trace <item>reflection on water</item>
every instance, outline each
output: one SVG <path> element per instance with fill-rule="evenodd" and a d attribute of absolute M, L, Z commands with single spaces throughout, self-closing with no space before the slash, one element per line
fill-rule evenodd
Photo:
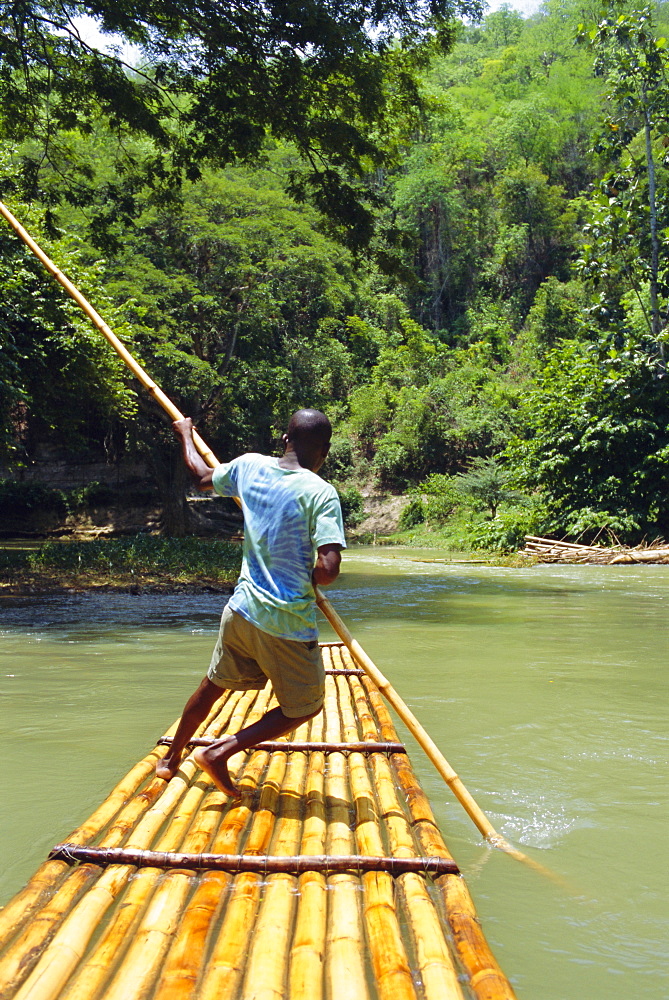
<path fill-rule="evenodd" d="M 503 854 L 487 849 L 464 812 L 416 747 L 411 756 L 452 850 L 465 873 L 493 949 L 523 1000 L 622 1000 L 666 997 L 667 886 L 666 697 L 668 567 L 547 567 L 522 570 L 422 562 L 418 551 L 364 549 L 346 553 L 345 573 L 329 595 L 358 638 L 414 710 L 498 830 L 566 878 L 576 891 L 566 892 Z M 3 784 L 1 899 L 8 898 L 43 859 L 49 848 L 84 817 L 177 715 L 208 662 L 223 602 L 220 595 L 93 595 L 3 600 L 0 606 Z"/>

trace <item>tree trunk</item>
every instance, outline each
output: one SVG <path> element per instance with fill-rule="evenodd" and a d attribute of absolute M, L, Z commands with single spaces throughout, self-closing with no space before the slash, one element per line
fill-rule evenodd
<path fill-rule="evenodd" d="M 659 243 L 657 228 L 656 175 L 654 160 L 652 149 L 651 124 L 647 109 L 644 115 L 645 144 L 649 190 L 649 204 L 651 248 L 650 304 L 651 312 L 652 335 L 658 345 L 662 368 L 665 368 L 665 353 L 664 344 L 659 341 L 662 327 L 658 299 Z M 644 88 L 643 97 L 645 103 L 647 96 Z"/>
<path fill-rule="evenodd" d="M 177 461 L 172 464 L 171 475 L 161 486 L 162 504 L 161 529 L 162 533 L 170 537 L 183 537 L 189 532 L 189 514 L 186 493 L 189 482 L 188 474 L 180 454 Z"/>

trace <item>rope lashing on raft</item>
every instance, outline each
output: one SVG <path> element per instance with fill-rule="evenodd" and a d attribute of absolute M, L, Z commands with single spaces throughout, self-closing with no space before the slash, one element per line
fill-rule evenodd
<path fill-rule="evenodd" d="M 330 675 L 337 676 L 341 675 L 348 676 L 360 676 L 365 674 L 364 670 L 357 668 L 328 668 L 324 671 L 326 675 Z M 341 643 L 321 643 L 320 646 L 341 646 Z"/>
<path fill-rule="evenodd" d="M 313 752 L 318 751 L 325 754 L 336 753 L 360 753 L 368 755 L 374 753 L 408 753 L 403 743 L 392 741 L 375 742 L 369 741 L 349 742 L 265 741 L 255 745 L 242 752 L 261 750 L 271 752 Z M 191 738 L 186 745 L 197 747 L 205 747 L 222 742 L 220 738 Z M 158 740 L 156 745 L 172 745 L 173 739 L 165 737 Z"/>
<path fill-rule="evenodd" d="M 352 855 L 331 856 L 327 855 L 267 856 L 202 853 L 198 854 L 117 848 L 109 849 L 65 843 L 55 846 L 49 855 L 49 860 L 61 860 L 71 864 L 82 862 L 103 866 L 123 864 L 141 867 L 199 870 L 215 870 L 239 873 L 275 873 L 299 875 L 310 871 L 336 873 L 348 871 L 369 872 L 385 872 L 395 876 L 411 873 L 439 876 L 461 874 L 454 859 L 432 856 L 402 858 L 386 856 Z"/>

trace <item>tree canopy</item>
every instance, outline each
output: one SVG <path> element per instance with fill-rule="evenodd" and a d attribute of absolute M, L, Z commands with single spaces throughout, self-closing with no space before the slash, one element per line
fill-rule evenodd
<path fill-rule="evenodd" d="M 359 486 L 411 492 L 408 522 L 441 529 L 455 523 L 464 544 L 516 545 L 525 531 L 596 536 L 605 526 L 630 540 L 669 531 L 666 503 L 669 390 L 664 359 L 668 312 L 666 58 L 667 11 L 552 0 L 528 19 L 506 6 L 481 20 L 448 20 L 454 11 L 426 6 L 342 9 L 314 6 L 233 8 L 225 25 L 215 25 L 217 8 L 89 8 L 104 26 L 143 47 L 146 65 L 139 73 L 75 38 L 77 8 L 23 7 L 25 37 L 18 35 L 18 7 L 0 7 L 11 22 L 0 80 L 0 185 L 64 269 L 69 270 L 179 406 L 194 417 L 222 459 L 246 449 L 271 450 L 292 408 L 314 404 L 330 414 L 336 430 L 327 468 L 355 509 Z M 170 531 L 185 530 L 184 480 L 170 431 L 103 350 L 89 342 L 80 322 L 8 233 L 0 241 L 0 401 L 7 430 L 2 455 L 15 469 L 32 461 L 40 447 L 146 456 L 161 487 Z M 460 489 L 473 471 L 497 491 L 496 503 Z M 32 205 L 15 203 L 30 188 Z"/>
<path fill-rule="evenodd" d="M 0 137 L 21 145 L 17 158 L 25 192 L 54 202 L 66 196 L 73 204 L 97 206 L 99 224 L 112 213 L 134 215 L 138 191 L 146 187 L 167 198 L 185 177 L 198 177 L 203 165 L 256 160 L 262 156 L 268 134 L 293 143 L 300 160 L 286 176 L 287 187 L 300 199 L 311 198 L 357 248 L 370 241 L 376 193 L 365 177 L 386 158 L 383 137 L 389 117 L 399 110 L 412 114 L 420 104 L 413 69 L 435 48 L 452 42 L 454 16 L 480 16 L 482 0 L 389 0 L 383 4 L 351 0 L 333 6 L 323 0 L 240 4 L 160 0 L 92 3 L 29 0 L 24 3 L 0 2 Z M 118 52 L 101 52 L 84 40 L 76 18 L 84 12 L 96 19 L 103 30 L 135 44 L 143 54 L 138 66 L 128 67 Z M 101 175 L 92 159 L 82 156 L 75 135 L 92 136 L 102 129 L 118 139 L 112 170 Z M 101 200 L 114 202 L 105 215 Z"/>

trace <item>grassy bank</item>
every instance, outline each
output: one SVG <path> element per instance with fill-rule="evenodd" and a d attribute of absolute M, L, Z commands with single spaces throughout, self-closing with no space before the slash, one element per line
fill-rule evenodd
<path fill-rule="evenodd" d="M 237 578 L 241 562 L 241 545 L 231 542 L 194 538 L 173 539 L 142 535 L 133 537 L 75 542 L 48 541 L 33 549 L 0 548 L 0 592 L 7 594 L 37 593 L 61 590 L 110 589 L 138 592 L 145 590 L 214 590 L 229 591 Z"/>

